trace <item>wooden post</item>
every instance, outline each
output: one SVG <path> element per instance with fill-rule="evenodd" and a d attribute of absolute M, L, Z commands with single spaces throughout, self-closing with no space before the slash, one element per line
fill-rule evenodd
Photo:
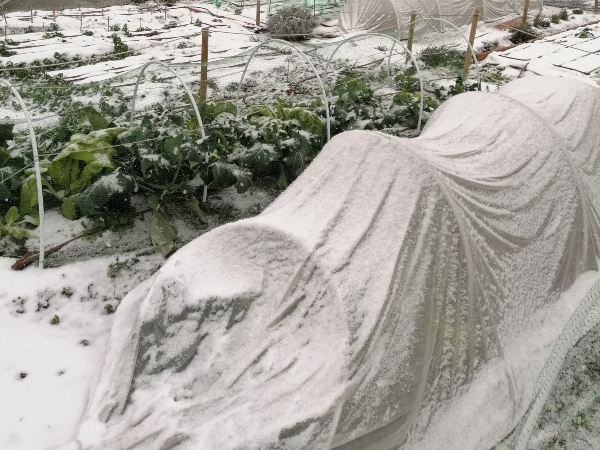
<path fill-rule="evenodd" d="M 416 20 L 416 11 L 412 11 L 410 21 L 409 35 L 408 38 L 407 48 L 409 52 L 412 52 L 412 48 L 414 37 L 414 24 Z M 407 61 L 411 59 L 409 54 L 407 54 L 406 59 Z"/>
<path fill-rule="evenodd" d="M 479 16 L 479 9 L 475 9 L 472 20 L 471 32 L 470 33 L 469 42 L 471 46 L 467 48 L 463 70 L 463 79 L 466 80 L 468 76 L 468 72 L 470 65 L 472 55 L 471 51 L 471 47 L 473 46 L 476 33 Z"/>
<path fill-rule="evenodd" d="M 82 12 L 81 14 L 80 12 L 80 33 L 82 33 L 83 15 Z"/>
<path fill-rule="evenodd" d="M 257 0 L 256 13 L 256 26 L 260 26 L 260 0 Z"/>
<path fill-rule="evenodd" d="M 165 25 L 167 21 L 167 8 L 165 5 L 165 12 L 164 10 L 165 15 L 164 13 L 165 17 Z"/>
<path fill-rule="evenodd" d="M 528 12 L 529 4 L 529 0 L 525 0 L 524 4 L 524 8 L 521 25 L 524 26 L 526 25 L 527 21 Z"/>
<path fill-rule="evenodd" d="M 598 14 L 598 0 L 595 0 L 594 7 L 594 13 L 595 15 Z"/>
<path fill-rule="evenodd" d="M 107 25 L 108 23 L 107 28 L 108 32 L 110 32 L 110 19 L 111 18 L 107 17 Z"/>
<path fill-rule="evenodd" d="M 200 92 L 200 101 L 205 103 L 207 94 L 207 69 L 208 53 L 208 49 L 209 27 L 202 27 L 202 35 L 201 58 L 201 69 Z"/>
<path fill-rule="evenodd" d="M 31 14 L 31 23 L 33 23 L 33 10 L 31 5 L 30 4 Z"/>
<path fill-rule="evenodd" d="M 56 22 L 56 11 L 57 10 L 53 9 L 53 22 Z"/>
<path fill-rule="evenodd" d="M 104 0 L 101 1 L 101 7 L 103 17 L 104 15 Z"/>
<path fill-rule="evenodd" d="M 313 0 L 313 18 L 316 18 L 316 0 Z"/>

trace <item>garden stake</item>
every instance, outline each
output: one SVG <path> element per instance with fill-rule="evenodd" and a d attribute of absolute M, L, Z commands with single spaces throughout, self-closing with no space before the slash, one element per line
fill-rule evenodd
<path fill-rule="evenodd" d="M 31 23 L 33 23 L 33 10 L 31 5 L 30 4 L 31 14 Z"/>
<path fill-rule="evenodd" d="M 56 22 L 56 11 L 57 10 L 53 9 L 53 22 Z"/>
<path fill-rule="evenodd" d="M 595 0 L 594 7 L 594 13 L 595 15 L 598 14 L 598 0 Z"/>
<path fill-rule="evenodd" d="M 107 25 L 108 23 L 107 28 L 108 32 L 110 32 L 110 19 L 111 18 L 107 17 Z"/>
<path fill-rule="evenodd" d="M 201 58 L 201 69 L 200 92 L 200 101 L 205 103 L 207 92 L 207 69 L 208 53 L 208 49 L 209 27 L 202 27 L 202 35 Z"/>
<path fill-rule="evenodd" d="M 474 43 L 477 27 L 479 15 L 479 9 L 475 9 L 473 16 L 472 23 L 471 31 L 469 39 L 470 46 L 468 47 L 466 52 L 464 65 L 463 68 L 463 80 L 467 80 L 468 72 L 470 66 L 471 58 L 472 54 L 471 49 Z"/>
<path fill-rule="evenodd" d="M 256 13 L 256 26 L 260 26 L 260 0 L 257 0 Z"/>
<path fill-rule="evenodd" d="M 416 19 L 416 10 L 411 13 L 410 23 L 409 34 L 408 39 L 407 48 L 409 52 L 412 52 L 412 48 L 414 36 L 414 23 Z M 407 61 L 411 58 L 409 57 L 411 56 L 407 55 L 406 59 Z"/>
<path fill-rule="evenodd" d="M 83 19 L 83 15 L 81 12 L 80 17 L 80 33 L 82 33 L 82 27 Z"/>
<path fill-rule="evenodd" d="M 167 21 L 167 8 L 165 5 L 165 24 Z"/>
<path fill-rule="evenodd" d="M 529 5 L 529 0 L 525 0 L 524 7 L 523 15 L 521 24 L 523 25 L 521 26 L 525 26 L 527 22 L 527 18 Z"/>

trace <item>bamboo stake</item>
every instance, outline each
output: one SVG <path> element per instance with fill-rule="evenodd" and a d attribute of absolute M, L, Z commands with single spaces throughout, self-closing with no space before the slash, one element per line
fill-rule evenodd
<path fill-rule="evenodd" d="M 256 13 L 256 26 L 260 26 L 260 0 L 257 0 Z"/>
<path fill-rule="evenodd" d="M 416 20 L 416 11 L 412 11 L 410 21 L 409 35 L 408 38 L 407 48 L 409 52 L 412 52 L 413 41 L 414 37 L 414 24 Z M 407 62 L 410 58 L 410 54 L 407 54 L 406 58 Z"/>
<path fill-rule="evenodd" d="M 209 27 L 202 27 L 202 35 L 201 58 L 201 69 L 200 92 L 200 101 L 205 103 L 207 94 L 207 69 L 208 53 L 208 49 Z"/>
<path fill-rule="evenodd" d="M 475 9 L 473 16 L 472 23 L 471 31 L 470 33 L 469 42 L 471 46 L 467 48 L 463 70 L 463 79 L 466 80 L 468 75 L 468 71 L 470 66 L 472 54 L 471 51 L 471 47 L 473 46 L 476 33 L 479 16 L 479 9 Z"/>
<path fill-rule="evenodd" d="M 527 18 L 529 5 L 529 0 L 525 0 L 523 13 L 521 25 L 524 26 L 525 26 L 527 22 Z"/>

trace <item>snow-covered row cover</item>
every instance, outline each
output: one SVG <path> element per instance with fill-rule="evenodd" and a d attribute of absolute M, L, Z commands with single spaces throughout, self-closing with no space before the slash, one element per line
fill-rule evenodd
<path fill-rule="evenodd" d="M 130 293 L 118 309 L 103 372 L 91 398 L 77 438 L 82 449 L 386 449 L 391 448 L 480 450 L 492 447 L 511 431 L 527 408 L 537 376 L 574 306 L 564 304 L 560 295 L 583 272 L 597 269 L 598 243 L 600 100 L 597 89 L 573 80 L 533 77 L 513 81 L 496 94 L 475 91 L 452 98 L 435 112 L 419 138 L 407 140 L 372 132 L 352 131 L 335 137 L 300 177 L 262 215 L 217 228 L 180 249 L 155 276 Z"/>
<path fill-rule="evenodd" d="M 513 14 L 523 14 L 524 0 L 364 0 L 349 0 L 340 11 L 340 28 L 346 32 L 367 31 L 390 31 L 397 30 L 400 24 L 406 24 L 409 20 L 411 12 L 416 11 L 418 19 L 430 17 L 444 19 L 457 26 L 471 24 L 473 11 L 479 9 L 481 19 L 490 20 Z M 416 32 L 431 32 L 431 29 L 443 31 L 444 27 L 433 20 L 428 27 L 422 22 L 416 25 Z M 543 6 L 543 0 L 533 0 L 529 8 L 530 13 L 541 10 Z"/>

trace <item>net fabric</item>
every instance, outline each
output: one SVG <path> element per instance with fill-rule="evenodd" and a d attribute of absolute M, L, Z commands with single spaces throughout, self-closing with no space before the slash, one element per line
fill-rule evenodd
<path fill-rule="evenodd" d="M 590 87 L 567 79 L 526 78 L 511 83 L 503 95 L 468 93 L 447 101 L 432 117 L 420 137 L 410 141 L 369 132 L 350 132 L 334 137 L 302 176 L 259 216 L 218 228 L 177 252 L 153 278 L 126 297 L 119 310 L 102 376 L 89 404 L 78 438 L 84 449 L 143 447 L 155 450 L 177 444 L 182 448 L 264 448 L 269 446 L 359 449 L 392 447 L 421 448 L 443 448 L 490 448 L 507 435 L 527 408 L 526 399 L 534 392 L 534 382 L 573 307 L 559 300 L 559 294 L 584 271 L 597 269 L 597 201 L 580 185 L 585 169 L 595 174 L 598 149 L 591 145 L 599 131 L 588 126 L 578 141 L 566 142 L 568 123 L 583 114 L 597 119 L 598 93 Z M 568 90 L 577 98 L 590 97 L 592 102 L 557 105 L 554 114 L 564 120 L 552 123 L 544 119 L 548 101 L 547 89 Z"/>
<path fill-rule="evenodd" d="M 340 11 L 340 26 L 346 32 L 368 31 L 393 32 L 397 31 L 399 26 L 409 23 L 411 12 L 416 12 L 418 17 L 444 17 L 453 24 L 460 27 L 471 23 L 474 10 L 479 8 L 480 14 L 480 19 L 493 20 L 509 15 L 523 13 L 524 1 L 518 0 L 474 0 L 470 1 L 458 0 L 392 0 L 388 2 L 381 0 L 350 0 Z M 529 11 L 542 10 L 543 0 L 537 0 L 529 5 Z M 426 27 L 422 24 L 415 28 L 416 33 L 425 33 Z"/>

